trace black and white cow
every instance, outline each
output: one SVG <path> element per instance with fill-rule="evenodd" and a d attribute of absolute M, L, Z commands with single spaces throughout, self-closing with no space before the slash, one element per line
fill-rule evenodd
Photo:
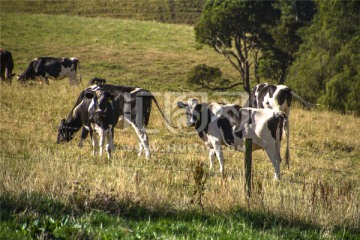
<path fill-rule="evenodd" d="M 150 152 L 148 136 L 146 132 L 146 126 L 148 125 L 150 116 L 152 101 L 154 101 L 161 114 L 167 123 L 171 126 L 171 123 L 167 120 L 156 99 L 150 92 L 142 88 L 122 86 L 109 84 L 99 85 L 92 86 L 81 92 L 75 105 L 67 119 L 62 119 L 58 131 L 57 143 L 71 140 L 76 132 L 81 128 L 81 124 L 84 126 L 81 139 L 79 146 L 81 146 L 89 131 L 92 132 L 92 126 L 89 126 L 91 121 L 91 117 L 89 113 L 90 105 L 86 96 L 86 92 L 93 91 L 93 92 L 102 91 L 107 92 L 113 96 L 112 103 L 118 107 L 118 123 L 112 127 L 123 128 L 130 124 L 133 127 L 140 141 L 139 146 L 139 157 L 144 150 L 146 158 L 150 158 Z"/>
<path fill-rule="evenodd" d="M 294 97 L 301 101 L 307 108 L 315 105 L 310 103 L 309 103 L 304 100 L 298 95 L 295 93 L 288 87 L 284 85 L 272 85 L 264 83 L 263 84 L 259 84 L 254 87 L 251 91 L 249 98 L 249 107 L 258 108 L 262 109 L 265 108 L 272 109 L 276 111 L 280 111 L 286 114 L 286 115 L 289 120 L 290 114 L 290 109 L 293 96 Z M 290 151 L 289 152 L 290 134 L 290 125 L 288 119 L 286 126 L 284 128 L 287 140 L 286 157 L 286 164 L 289 165 Z"/>
<path fill-rule="evenodd" d="M 80 81 L 81 83 L 81 78 L 80 63 L 78 59 L 73 57 L 69 58 L 65 57 L 65 58 L 42 57 L 38 57 L 30 62 L 26 70 L 18 77 L 18 81 L 23 84 L 28 80 L 33 80 L 37 78 L 42 79 L 44 83 L 49 84 L 48 78 L 55 79 L 62 79 L 68 77 L 71 84 L 78 84 L 77 73 L 78 67 L 80 74 Z"/>
<path fill-rule="evenodd" d="M 12 78 L 15 74 L 12 73 L 13 67 L 14 69 L 14 64 L 11 52 L 4 49 L 0 48 L 0 72 L 1 70 L 0 75 L 1 81 L 7 82 L 7 83 L 11 84 L 12 80 Z"/>
<path fill-rule="evenodd" d="M 194 126 L 198 134 L 201 139 L 209 149 L 210 168 L 212 168 L 212 163 L 215 156 L 218 158 L 220 165 L 220 172 L 224 175 L 224 163 L 222 149 L 222 145 L 232 146 L 239 151 L 243 151 L 244 138 L 252 138 L 253 142 L 253 151 L 260 149 L 264 149 L 274 168 L 275 172 L 274 179 L 280 179 L 280 164 L 281 160 L 280 151 L 282 135 L 282 131 L 286 117 L 284 113 L 267 109 L 243 108 L 237 105 L 220 105 L 216 103 L 199 103 L 197 99 L 190 98 L 187 103 L 179 102 L 177 104 L 179 108 L 186 108 L 187 124 L 189 127 Z"/>

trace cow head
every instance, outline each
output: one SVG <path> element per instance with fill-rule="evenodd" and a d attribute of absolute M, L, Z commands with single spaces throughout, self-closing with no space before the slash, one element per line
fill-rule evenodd
<path fill-rule="evenodd" d="M 111 103 L 114 99 L 114 94 L 109 92 L 99 89 L 95 91 L 93 90 L 86 90 L 85 94 L 85 98 L 92 99 L 92 102 L 89 107 L 90 117 L 90 119 L 97 121 L 97 119 L 102 119 L 107 111 L 110 106 L 111 108 Z"/>
<path fill-rule="evenodd" d="M 24 75 L 17 75 L 17 79 L 20 84 L 24 84 L 27 79 L 26 78 Z"/>
<path fill-rule="evenodd" d="M 187 103 L 182 102 L 178 102 L 177 105 L 180 108 L 185 108 L 187 120 L 187 126 L 190 127 L 195 126 L 196 122 L 200 119 L 201 110 L 201 106 L 198 102 L 198 100 L 194 98 L 190 98 Z"/>
<path fill-rule="evenodd" d="M 79 129 L 80 128 L 76 128 L 69 126 L 65 119 L 63 119 L 62 118 L 61 123 L 58 129 L 57 144 L 64 142 L 68 142 L 72 140 L 75 134 Z"/>

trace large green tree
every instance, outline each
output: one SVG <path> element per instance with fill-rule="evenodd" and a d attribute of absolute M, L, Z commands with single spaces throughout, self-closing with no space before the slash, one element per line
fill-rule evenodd
<path fill-rule="evenodd" d="M 201 18 L 195 28 L 196 41 L 200 43 L 210 45 L 219 53 L 225 56 L 240 75 L 241 81 L 236 82 L 231 86 L 236 86 L 242 84 L 246 91 L 250 91 L 250 70 L 253 64 L 256 70 L 259 54 L 264 47 L 269 45 L 273 40 L 270 31 L 280 17 L 280 10 L 273 7 L 274 1 L 252 0 L 209 0 L 205 5 Z"/>
<path fill-rule="evenodd" d="M 261 57 L 259 59 L 259 69 L 256 76 L 260 76 L 278 83 L 279 84 L 284 84 L 289 71 L 289 68 L 295 59 L 295 54 L 299 49 L 302 40 L 299 34 L 299 29 L 309 25 L 316 11 L 315 2 L 308 0 L 307 1 L 301 0 L 276 0 L 276 7 L 281 10 L 281 17 L 277 24 L 271 31 L 274 42 L 262 49 Z"/>
<path fill-rule="evenodd" d="M 346 0 L 348 1 L 336 0 L 329 1 L 316 0 L 318 12 L 314 18 L 313 24 L 302 32 L 304 42 L 301 46 L 295 61 L 291 68 L 287 83 L 305 98 L 314 102 L 316 101 L 330 108 L 345 112 L 355 112 L 360 115 L 360 17 L 360 2 L 356 0 Z"/>

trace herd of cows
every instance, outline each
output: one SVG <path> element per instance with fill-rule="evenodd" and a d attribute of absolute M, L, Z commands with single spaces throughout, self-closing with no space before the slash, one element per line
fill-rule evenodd
<path fill-rule="evenodd" d="M 289 137 L 290 133 L 289 116 L 292 97 L 296 97 L 309 107 L 310 105 L 286 86 L 280 85 L 258 84 L 250 93 L 249 100 L 244 107 L 234 104 L 226 104 L 200 102 L 195 98 L 191 98 L 184 102 L 178 102 L 177 106 L 185 111 L 188 127 L 194 127 L 199 137 L 209 149 L 210 169 L 216 155 L 220 165 L 220 172 L 224 175 L 224 160 L 222 150 L 222 145 L 232 146 L 239 151 L 244 151 L 244 138 L 253 138 L 253 150 L 264 149 L 274 168 L 274 179 L 280 179 L 280 166 L 281 160 L 280 149 L 283 132 L 285 132 L 287 142 L 286 147 L 286 163 L 288 164 L 290 155 L 289 150 Z M 89 81 L 89 86 L 79 94 L 78 98 L 67 119 L 62 119 L 58 130 L 57 143 L 68 142 L 74 138 L 75 133 L 82 129 L 79 147 L 82 147 L 83 141 L 90 132 L 94 155 L 102 155 L 104 146 L 109 159 L 114 151 L 114 128 L 122 128 L 127 124 L 133 127 L 139 139 L 139 157 L 144 151 L 146 158 L 150 158 L 149 138 L 146 132 L 146 128 L 149 122 L 152 103 L 153 101 L 156 105 L 167 124 L 176 129 L 165 116 L 153 94 L 144 88 L 107 84 L 105 79 L 95 78 Z M 61 79 L 68 77 L 71 84 L 78 84 L 77 71 L 81 67 L 78 58 L 62 58 L 40 57 L 33 60 L 22 74 L 18 76 L 18 80 L 21 84 L 30 79 L 41 79 L 44 83 L 49 84 L 48 78 Z M 11 52 L 0 48 L 1 60 L 1 81 L 11 84 L 11 80 L 14 75 L 12 72 L 14 65 Z"/>

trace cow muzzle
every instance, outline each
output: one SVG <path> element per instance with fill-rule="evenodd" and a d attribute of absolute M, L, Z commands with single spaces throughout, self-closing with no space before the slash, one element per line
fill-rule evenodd
<path fill-rule="evenodd" d="M 196 123 L 195 122 L 193 118 L 192 118 L 188 120 L 187 125 L 188 127 L 192 127 L 195 126 Z"/>
<path fill-rule="evenodd" d="M 99 119 L 105 118 L 105 112 L 101 110 L 96 110 L 95 115 L 96 118 L 101 118 Z"/>

